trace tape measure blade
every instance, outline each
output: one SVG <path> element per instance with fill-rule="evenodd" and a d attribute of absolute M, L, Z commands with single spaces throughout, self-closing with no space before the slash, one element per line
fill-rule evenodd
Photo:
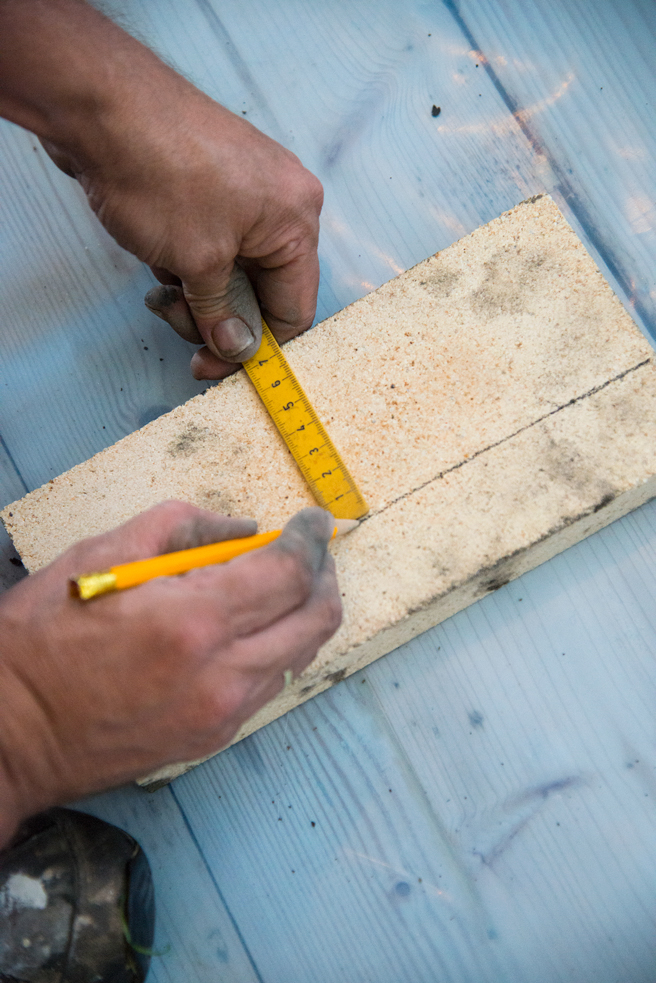
<path fill-rule="evenodd" d="M 338 518 L 361 518 L 368 512 L 368 508 L 358 488 L 336 449 L 267 325 L 263 320 L 262 344 L 256 355 L 244 363 L 244 367 L 292 456 L 320 505 Z"/>

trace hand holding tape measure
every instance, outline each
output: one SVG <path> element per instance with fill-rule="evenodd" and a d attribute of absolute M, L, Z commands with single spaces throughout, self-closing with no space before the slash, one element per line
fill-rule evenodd
<path fill-rule="evenodd" d="M 199 343 L 204 340 L 212 354 L 224 362 L 242 363 L 271 417 L 319 504 L 338 518 L 356 519 L 365 515 L 368 509 L 355 483 L 268 327 L 261 316 L 259 305 L 252 286 L 244 270 L 235 264 L 228 284 L 227 299 L 234 320 L 247 327 L 254 341 L 240 354 L 231 356 L 217 349 L 211 338 L 201 336 L 196 328 L 180 286 L 161 286 L 154 288 L 146 296 L 146 306 L 164 319 L 185 339 Z"/>

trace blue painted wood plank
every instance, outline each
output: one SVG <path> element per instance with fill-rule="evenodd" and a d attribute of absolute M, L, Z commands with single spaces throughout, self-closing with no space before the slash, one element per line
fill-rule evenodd
<path fill-rule="evenodd" d="M 170 790 L 148 793 L 136 787 L 118 790 L 110 794 L 87 799 L 74 805 L 124 829 L 137 838 L 149 858 L 154 880 L 156 900 L 156 933 L 154 948 L 158 954 L 152 960 L 147 983 L 179 983 L 184 980 L 200 983 L 260 983 L 261 978 L 215 885 L 213 874 L 202 857 Z"/>
<path fill-rule="evenodd" d="M 202 849 L 265 981 L 328 981 L 419 983 L 440 980 L 511 980 L 497 958 L 491 913 L 485 910 L 474 882 L 452 847 L 445 830 L 378 709 L 376 696 L 359 676 L 346 685 L 297 710 L 175 783 L 175 794 L 196 833 Z"/>
<path fill-rule="evenodd" d="M 595 2 L 556 3 L 540 0 L 527 4 L 517 0 L 444 0 L 475 52 L 480 47 L 485 57 L 481 67 L 520 123 L 533 148 L 542 155 L 558 193 L 567 201 L 586 240 L 591 242 L 652 339 L 656 339 L 656 277 L 653 260 L 656 243 L 656 179 L 653 168 L 656 155 L 653 115 L 656 102 L 656 7 L 648 0 L 599 0 Z"/>

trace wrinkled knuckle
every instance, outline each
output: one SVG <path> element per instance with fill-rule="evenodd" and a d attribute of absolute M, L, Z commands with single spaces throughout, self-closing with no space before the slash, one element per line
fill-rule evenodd
<path fill-rule="evenodd" d="M 299 196 L 304 203 L 312 208 L 318 215 L 323 204 L 324 196 L 324 190 L 321 181 L 311 172 L 303 168 L 298 177 L 298 190 Z"/>
<path fill-rule="evenodd" d="M 234 731 L 240 722 L 247 702 L 246 686 L 243 680 L 237 678 L 218 686 L 209 687 L 200 694 L 198 710 L 199 719 L 205 729 L 214 731 L 218 728 L 223 728 Z"/>
<path fill-rule="evenodd" d="M 166 520 L 172 523 L 185 522 L 191 517 L 195 515 L 197 511 L 196 507 L 186 502 L 175 500 L 170 500 L 159 503 L 148 510 L 148 514 L 155 517 L 159 520 Z"/>
<path fill-rule="evenodd" d="M 168 622 L 166 633 L 166 646 L 171 657 L 179 660 L 181 664 L 199 663 L 203 661 L 211 643 L 207 627 L 201 620 L 189 618 L 179 618 Z"/>
<path fill-rule="evenodd" d="M 208 237 L 195 243 L 193 250 L 185 258 L 176 271 L 183 281 L 189 280 L 204 279 L 224 269 L 229 261 L 230 255 L 230 248 L 219 246 Z M 185 287 L 184 296 L 191 305 L 197 299 L 194 294 Z"/>
<path fill-rule="evenodd" d="M 284 211 L 290 231 L 295 228 L 300 234 L 300 241 L 304 243 L 318 233 L 320 213 L 323 205 L 324 193 L 322 184 L 314 175 L 300 164 L 296 169 L 288 169 L 279 181 L 276 197 L 279 202 L 284 203 Z M 289 237 L 296 237 L 293 233 Z"/>
<path fill-rule="evenodd" d="M 312 187 L 310 191 L 310 201 L 316 212 L 317 216 L 318 216 L 322 209 L 324 201 L 324 191 L 322 183 L 312 175 L 313 180 L 312 183 Z"/>

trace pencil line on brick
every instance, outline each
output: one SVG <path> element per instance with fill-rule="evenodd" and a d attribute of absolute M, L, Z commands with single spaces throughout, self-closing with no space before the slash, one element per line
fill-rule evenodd
<path fill-rule="evenodd" d="M 652 363 L 652 358 L 647 358 L 612 378 L 561 405 L 515 431 L 515 432 L 477 451 L 467 458 L 452 467 L 448 468 L 409 491 L 394 499 L 377 511 L 369 514 L 360 521 L 365 522 L 381 514 L 398 503 L 420 491 L 449 474 L 460 469 L 473 461 L 480 456 L 504 444 L 547 419 L 558 414 L 563 410 L 584 400 L 596 394 L 611 385 L 622 380 L 629 375 Z"/>

